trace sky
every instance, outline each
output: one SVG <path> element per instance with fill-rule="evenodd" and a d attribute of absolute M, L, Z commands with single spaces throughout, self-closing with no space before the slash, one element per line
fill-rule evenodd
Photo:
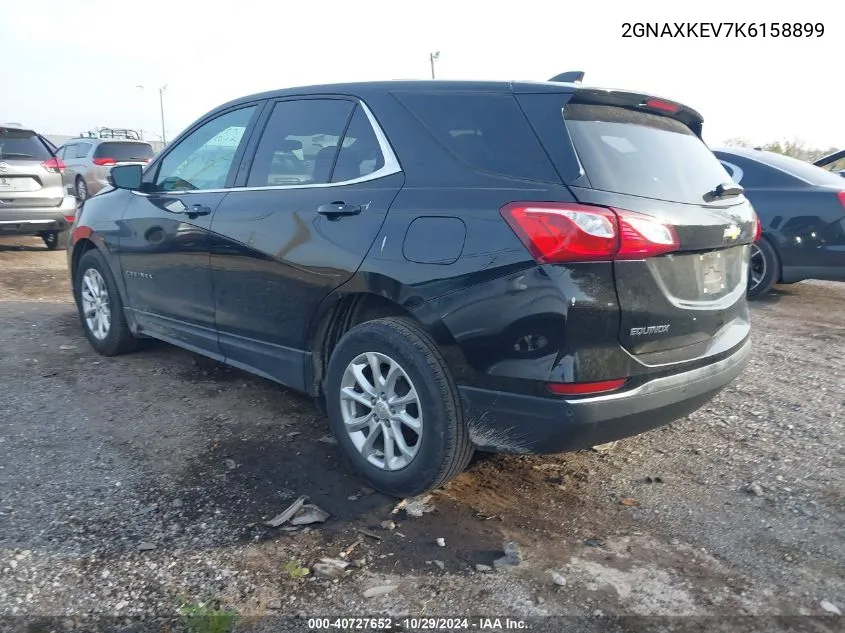
<path fill-rule="evenodd" d="M 811 147 L 845 147 L 842 70 L 843 24 L 837 17 L 842 0 L 805 0 L 798 2 L 615 0 L 580 2 L 522 0 L 515 2 L 380 0 L 339 1 L 241 0 L 237 2 L 82 0 L 71 2 L 0 0 L 0 58 L 3 70 L 0 86 L 0 121 L 21 122 L 46 134 L 76 134 L 98 126 L 142 128 L 147 138 L 157 139 L 161 133 L 158 87 L 166 86 L 163 96 L 167 139 L 172 137 L 205 112 L 230 99 L 265 90 L 322 83 L 394 79 L 429 79 L 429 53 L 440 51 L 435 70 L 438 79 L 544 80 L 566 70 L 584 70 L 585 84 L 638 91 L 674 99 L 697 109 L 704 117 L 704 138 L 712 147 L 738 136 L 757 144 L 783 139 L 802 139 Z M 688 22 L 821 23 L 825 29 L 823 37 L 773 38 L 748 38 L 623 38 L 623 23 L 677 23 Z"/>

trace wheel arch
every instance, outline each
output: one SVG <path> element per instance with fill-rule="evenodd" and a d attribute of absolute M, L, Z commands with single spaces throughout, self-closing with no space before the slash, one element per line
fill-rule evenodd
<path fill-rule="evenodd" d="M 332 352 L 343 335 L 357 325 L 380 318 L 391 317 L 406 317 L 420 325 L 434 340 L 444 357 L 455 380 L 466 370 L 467 363 L 452 334 L 434 310 L 421 300 L 413 298 L 413 289 L 407 288 L 394 280 L 384 278 L 377 284 L 359 285 L 360 279 L 354 278 L 328 296 L 321 302 L 311 320 L 306 347 L 311 353 L 310 367 L 306 370 L 305 383 L 309 388 L 309 395 L 322 400 L 327 367 Z"/>

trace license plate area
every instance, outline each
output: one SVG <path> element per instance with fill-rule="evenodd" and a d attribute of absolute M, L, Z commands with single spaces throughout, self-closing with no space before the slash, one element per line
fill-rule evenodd
<path fill-rule="evenodd" d="M 726 262 L 721 251 L 700 254 L 696 263 L 699 285 L 702 295 L 707 296 L 715 296 L 723 293 L 726 287 Z"/>
<path fill-rule="evenodd" d="M 27 176 L 0 176 L 0 191 L 26 192 L 37 191 L 40 187 L 37 181 L 31 177 Z"/>

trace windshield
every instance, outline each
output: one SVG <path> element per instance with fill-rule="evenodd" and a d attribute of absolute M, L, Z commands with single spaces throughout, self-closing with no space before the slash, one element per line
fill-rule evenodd
<path fill-rule="evenodd" d="M 46 161 L 54 156 L 41 140 L 34 131 L 11 128 L 0 128 L 0 158 Z"/>
<path fill-rule="evenodd" d="M 146 161 L 154 156 L 152 148 L 149 144 L 145 143 L 121 142 L 109 142 L 98 145 L 93 158 L 111 158 L 117 162 L 140 161 Z"/>
<path fill-rule="evenodd" d="M 576 151 L 593 188 L 611 192 L 678 202 L 700 204 L 705 201 L 705 195 L 720 184 L 730 182 L 731 178 L 706 145 L 683 123 L 667 117 L 616 106 L 581 104 L 566 104 L 563 113 Z"/>

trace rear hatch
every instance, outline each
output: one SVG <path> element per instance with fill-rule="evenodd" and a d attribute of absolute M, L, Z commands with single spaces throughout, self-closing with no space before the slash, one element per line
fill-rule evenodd
<path fill-rule="evenodd" d="M 55 207 L 61 204 L 65 193 L 61 173 L 64 166 L 54 155 L 52 151 L 34 131 L 12 127 L 0 127 L 0 207 Z"/>
<path fill-rule="evenodd" d="M 616 289 L 621 312 L 619 339 L 624 348 L 648 365 L 676 362 L 724 351 L 743 340 L 749 331 L 745 298 L 750 243 L 755 239 L 757 224 L 753 208 L 744 196 L 731 189 L 732 179 L 700 138 L 701 116 L 678 104 L 631 93 L 579 90 L 570 95 L 558 95 L 557 113 L 566 123 L 553 131 L 548 121 L 535 120 L 535 128 L 553 160 L 560 163 L 566 154 L 561 145 L 572 151 L 577 169 L 562 163 L 558 168 L 579 203 L 613 210 L 618 220 L 620 245 L 634 245 L 615 256 L 613 266 Z M 530 119 L 537 110 L 537 102 L 525 107 Z M 550 105 L 549 95 L 523 95 L 528 100 L 538 96 Z"/>

